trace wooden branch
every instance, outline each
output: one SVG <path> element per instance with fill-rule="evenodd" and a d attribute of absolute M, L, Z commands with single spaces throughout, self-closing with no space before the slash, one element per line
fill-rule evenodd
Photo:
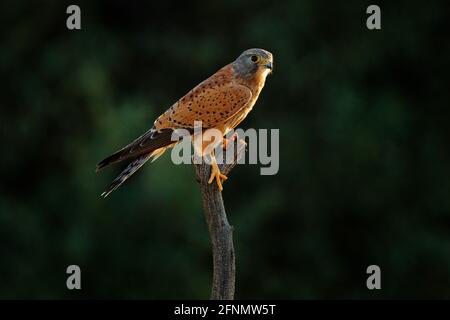
<path fill-rule="evenodd" d="M 210 165 L 203 162 L 202 164 L 195 164 L 196 178 L 200 185 L 202 196 L 204 213 L 208 228 L 212 245 L 213 267 L 213 279 L 211 296 L 210 298 L 216 300 L 230 300 L 234 299 L 235 287 L 235 257 L 233 241 L 233 227 L 229 224 L 226 213 L 221 192 L 215 182 L 208 184 L 208 180 L 210 176 Z M 245 144 L 239 141 L 232 146 L 234 150 L 234 155 L 230 164 L 219 164 L 219 168 L 223 174 L 228 175 L 241 158 L 244 156 Z"/>

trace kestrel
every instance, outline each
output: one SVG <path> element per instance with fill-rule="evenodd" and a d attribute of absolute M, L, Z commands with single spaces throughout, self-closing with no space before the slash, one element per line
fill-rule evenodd
<path fill-rule="evenodd" d="M 141 136 L 126 146 L 100 162 L 97 166 L 97 171 L 109 165 L 126 160 L 131 161 L 127 168 L 115 179 L 102 195 L 106 197 L 141 167 L 149 159 L 155 160 L 169 148 L 174 146 L 177 142 L 170 139 L 175 129 L 186 129 L 193 133 L 194 121 L 201 121 L 204 132 L 211 129 L 219 130 L 223 137 L 243 120 L 252 109 L 260 93 L 264 86 L 267 75 L 272 72 L 273 62 L 273 57 L 271 53 L 265 50 L 256 48 L 244 51 L 236 60 L 222 68 L 210 77 L 198 85 L 175 103 L 165 112 L 156 119 L 152 128 Z M 219 189 L 222 190 L 222 180 L 227 180 L 226 176 L 221 173 L 213 152 L 207 155 L 211 158 L 211 174 L 208 183 L 212 183 L 215 180 Z"/>

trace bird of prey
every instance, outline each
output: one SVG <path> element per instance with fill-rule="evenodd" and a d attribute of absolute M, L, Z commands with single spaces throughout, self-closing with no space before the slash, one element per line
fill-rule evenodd
<path fill-rule="evenodd" d="M 266 77 L 273 69 L 273 55 L 265 50 L 256 48 L 244 51 L 236 60 L 222 68 L 197 86 L 176 102 L 166 111 L 156 119 L 151 129 L 126 146 L 97 164 L 97 172 L 109 165 L 123 161 L 130 161 L 129 165 L 110 185 L 101 195 L 105 197 L 115 190 L 127 179 L 139 169 L 144 163 L 150 159 L 154 160 L 163 154 L 165 150 L 174 146 L 177 142 L 172 141 L 171 135 L 175 129 L 186 129 L 193 133 L 194 121 L 201 121 L 203 132 L 212 129 L 219 130 L 223 137 L 243 120 L 252 109 L 265 83 Z M 220 172 L 213 151 L 209 155 L 211 162 L 211 174 L 208 183 L 216 181 L 218 188 L 222 191 L 222 181 L 228 178 Z"/>

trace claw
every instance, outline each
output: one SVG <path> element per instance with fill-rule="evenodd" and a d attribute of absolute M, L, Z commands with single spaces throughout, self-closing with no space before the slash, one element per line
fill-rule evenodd
<path fill-rule="evenodd" d="M 219 169 L 217 164 L 215 163 L 212 164 L 210 179 L 209 177 L 208 184 L 211 184 L 214 180 L 215 178 L 216 182 L 216 183 L 220 191 L 224 190 L 223 189 L 222 182 L 221 180 L 225 180 L 224 181 L 228 179 L 228 177 L 220 172 L 220 169 Z"/>
<path fill-rule="evenodd" d="M 223 143 L 222 143 L 224 151 L 225 150 L 226 150 L 231 142 L 236 141 L 237 141 L 238 136 L 236 132 L 229 138 L 223 138 Z"/>
<path fill-rule="evenodd" d="M 239 139 L 239 143 L 241 143 L 245 145 L 246 146 L 247 146 L 247 142 L 243 139 Z"/>

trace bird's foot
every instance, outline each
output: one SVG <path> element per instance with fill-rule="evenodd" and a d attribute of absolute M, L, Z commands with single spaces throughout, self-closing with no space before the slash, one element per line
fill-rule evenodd
<path fill-rule="evenodd" d="M 246 146 L 247 146 L 247 142 L 243 139 L 239 139 L 239 141 L 238 142 Z"/>
<path fill-rule="evenodd" d="M 211 172 L 210 177 L 208 181 L 208 184 L 210 184 L 215 180 L 220 191 L 223 191 L 222 180 L 224 181 L 228 179 L 228 177 L 220 172 L 220 170 L 217 164 L 218 163 L 212 163 L 211 168 Z"/>

